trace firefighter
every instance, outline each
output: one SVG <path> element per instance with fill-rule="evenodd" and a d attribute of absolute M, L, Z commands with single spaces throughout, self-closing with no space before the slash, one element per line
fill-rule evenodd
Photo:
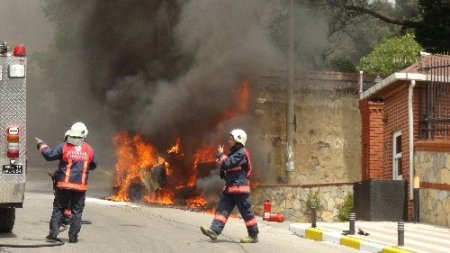
<path fill-rule="evenodd" d="M 78 235 L 81 228 L 81 218 L 85 203 L 88 177 L 89 171 L 97 168 L 97 160 L 93 150 L 89 144 L 85 141 L 88 131 L 84 123 L 80 122 L 76 122 L 70 129 L 68 134 L 67 141 L 59 144 L 52 148 L 48 147 L 41 139 L 35 137 L 38 149 L 47 161 L 59 160 L 58 171 L 55 175 L 56 184 L 55 197 L 53 205 L 53 209 L 49 225 L 50 230 L 49 234 L 46 238 L 50 241 L 61 241 L 57 238 L 64 210 L 70 203 L 72 218 L 69 230 L 69 243 L 78 243 Z"/>
<path fill-rule="evenodd" d="M 220 165 L 220 176 L 225 180 L 225 184 L 222 196 L 216 208 L 216 213 L 209 228 L 205 226 L 201 226 L 202 233 L 215 241 L 221 233 L 225 225 L 230 214 L 236 205 L 238 208 L 247 228 L 248 236 L 241 238 L 240 243 L 254 243 L 258 242 L 258 228 L 257 223 L 252 211 L 251 203 L 249 198 L 250 194 L 250 189 L 249 180 L 252 168 L 250 156 L 245 146 L 247 135 L 243 129 L 235 129 L 230 132 L 228 143 L 231 151 L 228 157 L 223 152 L 223 145 L 219 145 L 217 152 L 218 154 L 217 159 Z"/>

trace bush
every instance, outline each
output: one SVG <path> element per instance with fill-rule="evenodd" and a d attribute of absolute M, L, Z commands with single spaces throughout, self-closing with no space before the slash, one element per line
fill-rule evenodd
<path fill-rule="evenodd" d="M 348 221 L 349 217 L 349 213 L 352 212 L 353 208 L 353 194 L 351 193 L 345 197 L 344 203 L 341 204 L 338 208 L 338 218 L 342 221 Z"/>
<path fill-rule="evenodd" d="M 360 67 L 366 74 L 375 75 L 387 76 L 406 67 L 419 61 L 420 57 L 419 53 L 424 49 L 416 42 L 414 35 L 410 34 L 406 34 L 405 36 L 399 37 L 394 37 L 387 39 L 376 46 L 372 52 L 360 59 Z"/>
<path fill-rule="evenodd" d="M 320 190 L 315 191 L 311 190 L 310 190 L 307 195 L 306 199 L 302 201 L 306 209 L 306 214 L 309 214 L 312 206 L 315 206 L 316 212 L 319 212 L 323 210 L 324 208 L 324 207 L 322 203 L 320 194 Z"/>

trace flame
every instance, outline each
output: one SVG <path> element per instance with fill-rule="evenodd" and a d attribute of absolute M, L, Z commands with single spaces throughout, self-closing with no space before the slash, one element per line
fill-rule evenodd
<path fill-rule="evenodd" d="M 140 193 L 143 200 L 148 203 L 156 203 L 170 205 L 177 203 L 184 203 L 191 208 L 200 208 L 208 205 L 208 201 L 197 192 L 195 186 L 200 173 L 199 169 L 199 165 L 203 163 L 214 163 L 216 154 L 216 150 L 215 146 L 204 144 L 193 153 L 192 157 L 185 158 L 183 153 L 182 136 L 178 137 L 173 146 L 161 152 L 159 151 L 139 134 L 129 135 L 125 132 L 119 132 L 113 139 L 113 143 L 116 148 L 117 161 L 116 166 L 116 176 L 115 180 L 116 194 L 108 198 L 115 201 L 130 201 L 130 189 L 136 185 L 140 186 Z M 224 122 L 231 120 L 235 117 L 246 112 L 248 108 L 250 90 L 248 81 L 243 81 L 238 89 L 233 93 L 236 99 L 230 109 L 223 113 L 216 124 L 217 127 Z M 148 186 L 148 175 L 153 172 L 157 173 L 156 168 L 160 169 L 165 168 L 166 184 L 157 188 Z M 181 198 L 185 199 L 181 202 L 176 202 L 176 198 Z M 206 212 L 214 214 L 215 210 L 213 209 Z M 186 164 L 186 161 L 192 161 L 192 164 Z M 203 169 L 201 173 L 206 173 Z"/>
<path fill-rule="evenodd" d="M 213 162 L 215 161 L 214 156 L 215 149 L 211 146 L 204 146 L 197 150 L 197 151 L 194 156 L 194 159 L 193 168 L 189 177 L 188 182 L 188 186 L 192 187 L 193 186 L 195 185 L 197 179 L 198 171 L 198 165 L 202 162 Z"/>
<path fill-rule="evenodd" d="M 195 208 L 204 207 L 206 205 L 206 201 L 203 197 L 199 196 L 195 196 L 195 197 L 187 199 L 186 204 L 187 202 L 187 206 L 191 208 Z"/>
<path fill-rule="evenodd" d="M 233 105 L 230 110 L 225 112 L 221 120 L 222 122 L 227 121 L 234 118 L 235 117 L 239 114 L 241 114 L 247 112 L 250 92 L 250 88 L 248 80 L 244 80 L 239 88 L 234 93 L 234 97 L 236 98 Z"/>
<path fill-rule="evenodd" d="M 174 200 L 174 193 L 166 190 L 160 189 L 160 190 L 159 194 L 147 194 L 144 196 L 144 200 L 148 203 L 157 203 L 167 205 L 173 204 L 174 203 L 173 198 Z"/>
<path fill-rule="evenodd" d="M 111 199 L 115 201 L 130 201 L 128 190 L 132 184 L 138 182 L 144 182 L 144 172 L 145 168 L 151 168 L 157 165 L 163 164 L 167 165 L 164 158 L 156 155 L 156 149 L 150 144 L 146 143 L 144 139 L 141 136 L 137 135 L 130 137 L 126 132 L 120 132 L 113 138 L 113 143 L 116 147 L 116 154 L 118 158 L 116 165 L 116 173 L 115 184 L 118 188 L 117 193 Z M 168 170 L 168 165 L 165 170 Z"/>
<path fill-rule="evenodd" d="M 180 145 L 181 141 L 179 137 L 178 139 L 177 137 L 176 144 L 167 150 L 167 153 L 172 154 L 178 154 L 180 149 Z"/>

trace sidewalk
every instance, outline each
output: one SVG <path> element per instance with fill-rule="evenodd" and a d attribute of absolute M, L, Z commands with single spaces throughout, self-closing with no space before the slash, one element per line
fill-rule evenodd
<path fill-rule="evenodd" d="M 410 251 L 424 253 L 446 253 L 450 252 L 450 228 L 446 227 L 416 223 L 405 223 L 405 242 L 403 247 L 396 248 L 397 242 L 397 222 L 378 222 L 356 221 L 355 226 L 357 234 L 359 228 L 370 234 L 367 236 L 355 234 L 351 236 L 347 236 L 343 239 L 342 231 L 349 230 L 349 222 L 335 223 L 317 223 L 317 231 L 309 229 L 312 224 L 302 223 L 294 223 L 290 225 L 290 230 L 299 236 L 317 240 L 314 234 L 318 231 L 320 234 L 321 241 L 328 241 L 342 244 L 351 247 L 360 249 L 364 251 L 375 252 L 380 251 L 388 246 L 394 247 L 392 251 L 385 252 L 406 252 Z M 354 247 L 355 244 L 366 247 Z M 309 233 L 308 237 L 305 233 Z"/>

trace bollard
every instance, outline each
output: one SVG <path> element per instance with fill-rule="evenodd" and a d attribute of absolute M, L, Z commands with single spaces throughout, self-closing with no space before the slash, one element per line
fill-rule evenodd
<path fill-rule="evenodd" d="M 413 189 L 414 203 L 414 222 L 418 223 L 420 220 L 420 189 Z"/>
<path fill-rule="evenodd" d="M 405 222 L 402 221 L 398 222 L 398 246 L 404 246 L 404 229 L 405 231 L 404 223 Z"/>
<path fill-rule="evenodd" d="M 314 228 L 316 227 L 316 210 L 315 206 L 311 206 L 311 227 Z"/>
<path fill-rule="evenodd" d="M 349 213 L 349 234 L 354 235 L 355 235 L 355 226 L 356 214 L 354 213 Z"/>

